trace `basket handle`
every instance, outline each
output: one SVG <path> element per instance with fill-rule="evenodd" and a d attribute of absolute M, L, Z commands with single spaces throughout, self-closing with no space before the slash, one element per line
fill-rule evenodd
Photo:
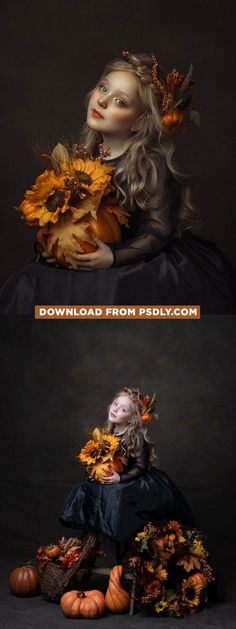
<path fill-rule="evenodd" d="M 87 535 L 84 539 L 84 546 L 83 548 L 80 556 L 76 563 L 70 568 L 66 571 L 64 579 L 64 584 L 66 588 L 71 578 L 86 558 L 87 555 L 98 546 L 98 536 L 96 532 L 92 532 L 87 534 Z"/>

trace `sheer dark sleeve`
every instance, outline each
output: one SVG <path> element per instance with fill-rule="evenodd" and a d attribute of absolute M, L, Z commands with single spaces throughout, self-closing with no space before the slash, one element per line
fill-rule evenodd
<path fill-rule="evenodd" d="M 155 208 L 143 210 L 137 207 L 134 213 L 133 221 L 134 227 L 132 237 L 120 243 L 109 243 L 110 248 L 112 249 L 114 258 L 113 267 L 115 267 L 152 258 L 164 248 L 171 239 L 175 231 L 178 217 L 179 195 L 179 185 L 168 168 L 164 157 L 160 156 L 158 159 L 158 176 L 157 191 L 155 197 Z"/>
<path fill-rule="evenodd" d="M 120 482 L 124 482 L 130 480 L 140 477 L 144 473 L 147 468 L 147 463 L 149 452 L 149 447 L 147 443 L 142 438 L 139 448 L 137 449 L 135 457 L 130 457 L 127 468 L 124 472 L 119 474 L 120 476 Z"/>

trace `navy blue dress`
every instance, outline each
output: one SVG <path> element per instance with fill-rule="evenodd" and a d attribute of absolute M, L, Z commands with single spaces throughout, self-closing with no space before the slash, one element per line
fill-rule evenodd
<path fill-rule="evenodd" d="M 90 527 L 109 537 L 121 542 L 125 542 L 141 529 L 150 521 L 162 523 L 172 518 L 183 524 L 194 526 L 194 519 L 190 508 L 182 493 L 165 472 L 155 468 L 147 469 L 148 445 L 143 440 L 140 451 L 133 457 L 129 457 L 127 466 L 124 473 L 120 474 L 121 482 L 110 484 L 101 484 L 95 481 L 85 480 L 73 488 L 67 499 L 62 513 L 59 518 L 63 525 L 78 529 Z M 122 444 L 125 449 L 125 443 L 123 439 Z"/>

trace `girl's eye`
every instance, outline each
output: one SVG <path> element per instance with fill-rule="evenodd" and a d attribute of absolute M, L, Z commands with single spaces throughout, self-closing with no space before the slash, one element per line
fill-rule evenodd
<path fill-rule="evenodd" d="M 120 107 L 121 107 L 125 106 L 125 102 L 121 99 L 117 98 L 115 100 L 117 105 Z"/>
<path fill-rule="evenodd" d="M 99 86 L 100 91 L 104 93 L 108 92 L 107 91 L 107 87 L 105 85 L 101 84 Z"/>

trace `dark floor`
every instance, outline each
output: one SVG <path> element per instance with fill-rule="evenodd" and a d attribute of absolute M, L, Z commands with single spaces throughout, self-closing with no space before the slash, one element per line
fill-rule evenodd
<path fill-rule="evenodd" d="M 101 619 L 72 621 L 62 615 L 59 605 L 44 601 L 41 595 L 31 598 L 19 598 L 11 594 L 8 587 L 8 578 L 11 571 L 18 565 L 24 565 L 25 561 L 32 557 L 34 547 L 21 541 L 7 540 L 4 545 L 1 564 L 0 583 L 0 629 L 58 629 L 76 626 L 78 622 L 84 622 L 87 629 L 97 626 L 103 629 L 117 629 L 121 622 L 124 628 L 134 629 L 139 627 L 151 629 L 152 627 L 177 629 L 188 626 L 192 629 L 216 628 L 225 629 L 236 629 L 236 586 L 235 555 L 232 551 L 232 543 L 219 541 L 217 542 L 214 554 L 215 568 L 217 572 L 217 577 L 219 596 L 218 602 L 212 603 L 189 619 L 173 619 L 148 616 L 147 612 L 137 613 L 133 616 L 125 615 L 114 615 L 108 614 Z M 106 590 L 108 578 L 100 575 L 93 575 L 89 588 Z M 111 565 L 112 561 L 102 558 L 97 562 L 101 565 Z"/>

